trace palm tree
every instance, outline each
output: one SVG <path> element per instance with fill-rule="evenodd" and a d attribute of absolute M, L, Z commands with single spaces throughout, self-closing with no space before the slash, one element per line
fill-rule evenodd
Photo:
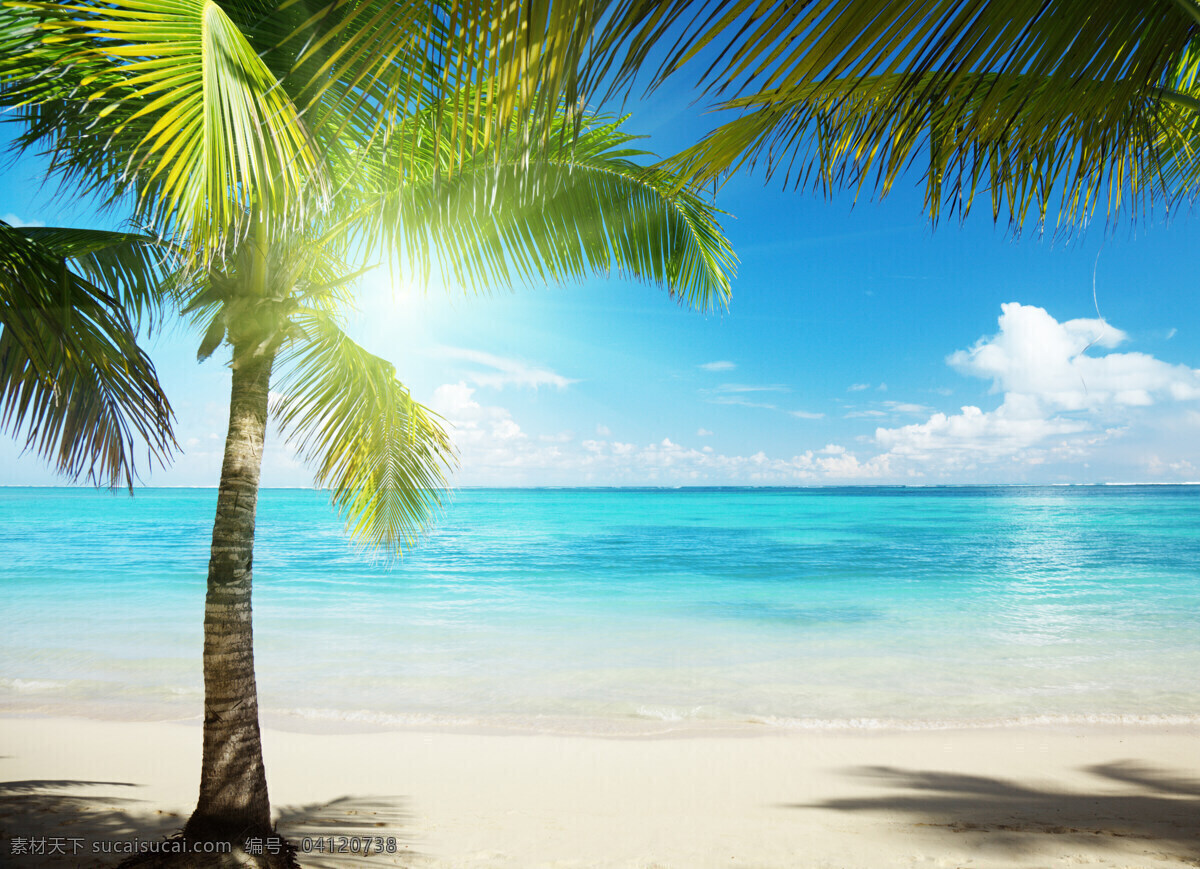
<path fill-rule="evenodd" d="M 49 461 L 67 479 L 130 489 L 139 475 L 137 456 L 143 445 L 151 461 L 168 462 L 175 447 L 170 406 L 158 382 L 154 366 L 137 341 L 141 329 L 152 330 L 163 314 L 166 301 L 159 284 L 170 252 L 148 235 L 89 229 L 12 225 L 0 220 L 0 430 L 24 442 L 25 449 Z M 31 17 L 6 11 L 0 18 L 0 106 L 19 102 L 22 78 L 17 60 L 36 44 Z"/>
<path fill-rule="evenodd" d="M 1016 231 L 1032 216 L 1041 222 L 1054 210 L 1064 228 L 1087 221 L 1104 199 L 1110 214 L 1141 212 L 1160 200 L 1168 205 L 1198 190 L 1200 125 L 1200 4 L 1193 0 L 1114 0 L 1100 4 L 1086 0 L 984 0 L 956 3 L 913 0 L 811 0 L 804 2 L 673 0 L 660 4 L 624 0 L 610 17 L 607 44 L 628 47 L 618 66 L 625 81 L 645 63 L 653 46 L 672 40 L 654 80 L 676 83 L 692 69 L 729 120 L 668 164 L 694 182 L 712 181 L 737 170 L 763 167 L 789 184 L 872 189 L 885 196 L 901 173 L 914 167 L 924 174 L 926 207 L 935 221 L 944 208 L 965 218 L 977 194 L 989 198 L 994 219 L 1005 213 Z"/>
<path fill-rule="evenodd" d="M 379 257 L 422 276 L 434 265 L 469 289 L 503 287 L 611 271 L 661 285 L 682 302 L 703 310 L 727 300 L 733 256 L 707 200 L 667 171 L 641 167 L 619 120 L 590 117 L 549 88 L 564 74 L 528 44 L 493 71 L 488 3 L 470 20 L 439 3 L 335 2 L 314 12 L 295 2 L 183 0 L 83 0 L 72 5 L 28 2 L 7 13 L 28 21 L 24 51 L 0 67 L 26 127 L 25 139 L 53 151 L 55 172 L 116 202 L 131 197 L 137 214 L 183 250 L 172 285 L 204 327 L 200 358 L 228 346 L 232 373 L 229 426 L 218 494 L 205 610 L 203 755 L 199 800 L 184 835 L 235 842 L 270 833 L 270 810 L 260 743 L 251 630 L 252 555 L 262 450 L 269 413 L 309 463 L 357 539 L 392 552 L 410 542 L 440 503 L 453 448 L 437 417 L 412 399 L 391 365 L 352 342 L 338 318 L 362 270 Z"/>
<path fill-rule="evenodd" d="M 136 451 L 143 442 L 152 458 L 165 463 L 174 448 L 170 406 L 157 381 L 153 365 L 137 342 L 139 328 L 161 316 L 161 301 L 153 282 L 161 255 L 151 237 L 107 231 L 41 227 L 14 227 L 0 220 L 0 429 L 24 441 L 25 447 L 48 460 L 66 477 L 113 487 L 132 487 L 137 475 Z"/>

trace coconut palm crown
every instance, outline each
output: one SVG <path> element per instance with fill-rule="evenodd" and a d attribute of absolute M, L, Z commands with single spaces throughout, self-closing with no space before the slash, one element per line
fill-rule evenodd
<path fill-rule="evenodd" d="M 644 168 L 619 120 L 583 114 L 558 62 L 529 42 L 497 52 L 510 21 L 488 4 L 231 0 L 83 0 L 5 3 L 3 32 L 15 47 L 0 58 L 2 96 L 23 128 L 19 146 L 51 153 L 53 171 L 77 189 L 99 194 L 173 241 L 170 288 L 203 331 L 198 356 L 228 353 L 232 373 L 230 415 L 213 534 L 205 614 L 205 710 L 200 797 L 184 835 L 237 842 L 270 832 L 270 809 L 260 746 L 250 607 L 254 526 L 267 415 L 308 462 L 358 540 L 392 553 L 411 543 L 441 502 L 455 453 L 439 418 L 410 397 L 391 364 L 365 350 L 344 333 L 342 318 L 358 277 L 377 260 L 422 277 L 434 269 L 475 292 L 608 272 L 661 285 L 683 304 L 703 310 L 726 303 L 734 259 L 709 200 L 665 169 Z M 561 7 L 540 25 L 519 5 L 520 22 L 571 33 L 570 45 L 583 45 Z"/>

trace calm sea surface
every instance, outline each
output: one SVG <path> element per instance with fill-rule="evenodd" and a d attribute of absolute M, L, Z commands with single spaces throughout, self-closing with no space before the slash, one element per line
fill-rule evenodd
<path fill-rule="evenodd" d="M 461 490 L 421 546 L 390 567 L 359 556 L 321 492 L 264 490 L 259 504 L 255 605 L 258 681 L 264 716 L 276 725 L 302 727 L 467 725 L 574 732 L 649 732 L 734 727 L 932 727 L 1014 721 L 1200 721 L 1200 486 L 893 489 Z M 0 490 L 0 712 L 154 719 L 200 717 L 203 595 L 215 490 L 147 489 L 133 498 L 85 489 L 9 489 Z"/>

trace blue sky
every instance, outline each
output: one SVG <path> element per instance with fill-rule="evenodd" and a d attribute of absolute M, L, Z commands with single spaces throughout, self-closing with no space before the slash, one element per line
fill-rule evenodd
<path fill-rule="evenodd" d="M 414 395 L 450 420 L 462 457 L 458 485 L 774 485 L 1200 481 L 1200 309 L 1192 262 L 1200 221 L 1190 214 L 1106 227 L 1103 213 L 1089 230 L 1064 241 L 1029 233 L 1019 240 L 992 224 L 987 202 L 964 224 L 944 222 L 934 231 L 921 210 L 920 179 L 914 172 L 882 203 L 841 194 L 830 199 L 745 175 L 730 182 L 717 199 L 740 264 L 729 311 L 706 315 L 681 308 L 657 288 L 596 276 L 585 283 L 468 297 L 435 281 L 427 289 L 390 284 L 386 268 L 364 279 L 351 333 L 369 349 L 393 361 Z M 219 356 L 200 366 L 194 360 L 199 337 L 179 326 L 154 337 L 148 345 L 177 413 L 182 452 L 172 467 L 145 475 L 149 485 L 215 486 L 226 419 L 229 374 Z M 41 184 L 39 163 L 22 159 L 0 178 L 0 218 L 24 223 L 112 225 L 86 204 L 59 201 Z M 668 90 L 633 106 L 628 130 L 650 134 L 645 147 L 666 155 L 692 142 L 708 125 L 686 93 Z M 0 485 L 39 485 L 59 482 L 44 464 L 7 440 L 0 444 Z M 264 485 L 307 485 L 312 477 L 275 431 L 270 433 L 264 468 Z"/>

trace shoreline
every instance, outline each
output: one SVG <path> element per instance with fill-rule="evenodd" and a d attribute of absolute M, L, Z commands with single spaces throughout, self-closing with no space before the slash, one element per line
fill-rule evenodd
<path fill-rule="evenodd" d="M 481 714 L 470 716 L 452 714 L 418 713 L 403 715 L 366 710 L 310 710 L 319 714 L 283 714 L 261 709 L 260 718 L 262 729 L 288 733 L 330 736 L 399 733 L 431 733 L 488 736 L 539 736 L 590 739 L 668 739 L 790 737 L 808 734 L 855 735 L 1033 730 L 1096 732 L 1111 730 L 1194 732 L 1200 739 L 1200 713 L 1047 713 L 967 719 L 913 719 L 864 716 L 844 719 L 802 719 L 748 716 L 741 718 L 658 718 L 651 716 L 576 717 L 543 715 Z M 0 708 L 0 720 L 47 720 L 200 726 L 200 713 L 185 716 L 159 715 L 143 706 L 121 709 L 26 709 Z"/>
<path fill-rule="evenodd" d="M 748 738 L 728 734 L 641 738 L 407 730 L 370 733 L 298 733 L 264 727 L 264 756 L 280 831 L 295 840 L 316 835 L 394 835 L 399 849 L 362 865 L 429 867 L 663 869 L 724 866 L 869 868 L 908 865 L 1010 867 L 1077 865 L 1176 867 L 1200 857 L 1200 830 L 1195 820 L 1200 792 L 1200 726 L 1074 725 L 903 731 L 862 730 L 779 732 Z M 0 827 L 5 857 L 15 866 L 103 866 L 104 860 L 10 857 L 11 837 L 37 834 L 110 841 L 159 838 L 180 826 L 196 800 L 200 741 L 196 722 L 128 722 L 8 716 L 0 719 Z M 353 865 L 311 853 L 303 865 Z"/>

